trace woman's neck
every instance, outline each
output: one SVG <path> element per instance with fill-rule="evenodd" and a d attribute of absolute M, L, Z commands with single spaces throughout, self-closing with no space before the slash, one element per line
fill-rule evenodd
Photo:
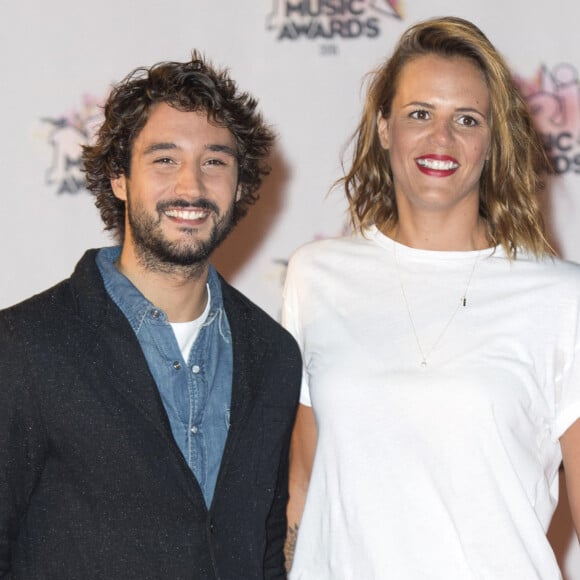
<path fill-rule="evenodd" d="M 481 218 L 477 218 L 471 223 L 460 221 L 441 219 L 419 220 L 400 220 L 392 228 L 379 227 L 382 233 L 402 244 L 412 248 L 439 251 L 467 251 L 478 250 L 491 247 L 487 236 L 487 228 L 485 223 Z"/>

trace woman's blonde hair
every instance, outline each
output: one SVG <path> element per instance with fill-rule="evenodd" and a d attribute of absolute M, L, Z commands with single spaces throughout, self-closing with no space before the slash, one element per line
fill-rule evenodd
<path fill-rule="evenodd" d="M 349 204 L 352 227 L 359 229 L 375 224 L 389 229 L 397 223 L 398 218 L 392 174 L 388 151 L 380 145 L 377 123 L 379 111 L 385 118 L 389 116 L 401 71 L 408 62 L 419 57 L 433 54 L 448 58 L 462 57 L 472 60 L 484 74 L 490 95 L 490 116 L 491 138 L 490 151 L 481 176 L 479 214 L 486 224 L 488 240 L 493 245 L 501 244 L 510 257 L 515 257 L 519 249 L 526 249 L 539 256 L 552 252 L 545 237 L 543 221 L 535 195 L 542 186 L 540 174 L 549 171 L 549 162 L 540 136 L 536 130 L 526 104 L 519 92 L 504 60 L 487 38 L 475 25 L 465 20 L 453 17 L 446 17 L 427 20 L 410 27 L 400 39 L 391 58 L 372 73 L 361 120 L 353 137 L 354 147 L 352 165 L 349 172 L 338 182 L 343 184 Z"/>

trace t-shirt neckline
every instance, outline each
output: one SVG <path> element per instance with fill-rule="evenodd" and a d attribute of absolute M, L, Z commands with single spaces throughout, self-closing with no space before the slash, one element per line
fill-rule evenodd
<path fill-rule="evenodd" d="M 385 249 L 391 252 L 396 248 L 397 255 L 401 258 L 435 260 L 473 260 L 478 256 L 484 258 L 493 255 L 496 257 L 506 258 L 504 248 L 500 245 L 479 250 L 453 251 L 430 250 L 413 248 L 396 241 L 381 232 L 376 225 L 372 225 L 364 230 L 364 235 Z"/>

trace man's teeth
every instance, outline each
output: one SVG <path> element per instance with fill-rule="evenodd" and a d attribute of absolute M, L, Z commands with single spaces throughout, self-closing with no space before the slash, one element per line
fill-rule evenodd
<path fill-rule="evenodd" d="M 447 161 L 432 159 L 420 158 L 416 160 L 419 165 L 430 169 L 439 170 L 450 170 L 455 169 L 459 167 L 458 163 L 451 161 Z"/>
<path fill-rule="evenodd" d="M 204 218 L 207 214 L 207 210 L 197 209 L 171 209 L 164 212 L 168 217 L 186 220 L 194 220 Z"/>

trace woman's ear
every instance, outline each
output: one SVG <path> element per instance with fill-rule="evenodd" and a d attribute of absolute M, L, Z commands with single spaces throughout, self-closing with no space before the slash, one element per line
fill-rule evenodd
<path fill-rule="evenodd" d="M 384 149 L 389 150 L 389 123 L 387 117 L 386 119 L 380 111 L 377 116 L 377 127 L 379 139 L 381 144 Z"/>

